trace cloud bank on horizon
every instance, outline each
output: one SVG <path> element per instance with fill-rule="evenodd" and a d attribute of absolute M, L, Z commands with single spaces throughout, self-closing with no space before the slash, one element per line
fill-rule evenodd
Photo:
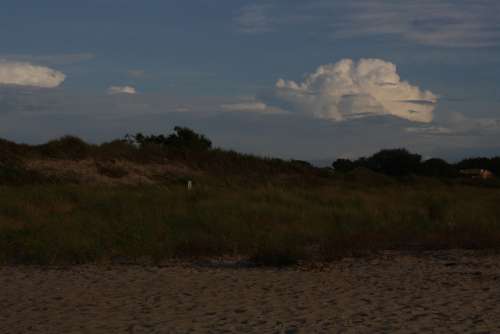
<path fill-rule="evenodd" d="M 66 77 L 65 73 L 44 66 L 40 66 L 25 62 L 10 61 L 4 60 L 0 60 L 0 85 L 37 87 L 42 88 L 55 88 L 62 84 Z"/>
<path fill-rule="evenodd" d="M 267 105 L 281 108 L 288 111 L 310 114 L 317 118 L 326 119 L 338 122 L 352 119 L 378 115 L 389 115 L 415 122 L 428 123 L 433 120 L 433 113 L 439 97 L 431 92 L 412 85 L 406 81 L 402 81 L 394 64 L 380 59 L 362 59 L 357 62 L 350 59 L 344 59 L 334 64 L 321 65 L 314 73 L 308 75 L 303 82 L 299 83 L 282 79 L 278 80 L 272 93 L 266 94 L 263 98 Z"/>

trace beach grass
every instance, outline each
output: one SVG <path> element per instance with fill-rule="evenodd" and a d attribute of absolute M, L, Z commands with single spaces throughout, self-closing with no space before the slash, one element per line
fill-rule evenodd
<path fill-rule="evenodd" d="M 247 258 L 257 263 L 274 265 L 291 264 L 304 260 L 330 260 L 342 256 L 387 249 L 500 248 L 500 194 L 499 189 L 440 183 L 390 183 L 368 187 L 351 182 L 332 182 L 326 185 L 304 185 L 256 184 L 245 186 L 239 183 L 231 185 L 198 182 L 190 192 L 183 184 L 139 186 L 94 186 L 59 184 L 0 186 L 0 262 L 6 264 L 75 264 L 112 261 L 160 262 L 171 259 L 229 256 Z"/>

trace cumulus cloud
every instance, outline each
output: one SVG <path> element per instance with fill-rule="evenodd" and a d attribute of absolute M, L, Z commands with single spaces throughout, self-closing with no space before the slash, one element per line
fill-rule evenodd
<path fill-rule="evenodd" d="M 378 59 L 362 59 L 356 62 L 350 59 L 345 59 L 336 63 L 321 66 L 313 73 L 307 76 L 304 81 L 300 83 L 279 79 L 273 92 L 270 96 L 264 96 L 265 102 L 271 105 L 275 104 L 286 110 L 312 114 L 314 117 L 338 121 L 377 115 L 390 115 L 411 121 L 428 123 L 432 121 L 435 107 L 438 97 L 430 91 L 424 91 L 401 79 L 394 64 Z"/>
<path fill-rule="evenodd" d="M 47 67 L 34 65 L 30 63 L 4 60 L 0 60 L 0 85 L 27 86 L 45 88 L 54 88 L 59 86 L 64 81 L 66 77 L 63 73 Z"/>
<path fill-rule="evenodd" d="M 132 95 L 137 94 L 137 92 L 135 88 L 131 86 L 110 86 L 107 91 L 109 95 L 124 94 L 128 94 Z"/>

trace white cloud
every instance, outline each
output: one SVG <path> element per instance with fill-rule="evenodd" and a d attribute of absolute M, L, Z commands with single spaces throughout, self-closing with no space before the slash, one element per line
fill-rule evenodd
<path fill-rule="evenodd" d="M 267 108 L 266 104 L 256 101 L 250 101 L 248 102 L 243 102 L 231 104 L 225 104 L 221 105 L 221 109 L 225 111 L 265 111 Z"/>
<path fill-rule="evenodd" d="M 0 60 L 0 85 L 27 86 L 45 88 L 54 88 L 60 85 L 64 81 L 66 77 L 63 73 L 47 67 L 34 65 L 26 62 L 20 62 L 4 60 Z"/>
<path fill-rule="evenodd" d="M 265 97 L 269 105 L 276 104 L 286 110 L 312 114 L 316 117 L 338 121 L 376 115 L 390 115 L 416 122 L 431 122 L 438 97 L 430 91 L 424 91 L 419 88 L 401 80 L 394 64 L 378 59 L 361 59 L 359 63 L 347 58 L 336 63 L 321 66 L 313 73 L 307 76 L 304 82 L 300 83 L 293 81 L 278 80 L 272 96 Z"/>
<path fill-rule="evenodd" d="M 251 99 L 243 99 L 237 102 L 232 103 L 228 103 L 220 105 L 221 110 L 227 112 L 241 112 L 258 113 L 262 113 L 275 114 L 284 113 L 285 111 L 279 108 L 269 106 L 262 102 L 253 98 Z"/>
<path fill-rule="evenodd" d="M 131 86 L 110 86 L 107 91 L 109 95 L 122 94 L 129 94 L 133 95 L 138 93 L 137 92 L 135 88 Z"/>

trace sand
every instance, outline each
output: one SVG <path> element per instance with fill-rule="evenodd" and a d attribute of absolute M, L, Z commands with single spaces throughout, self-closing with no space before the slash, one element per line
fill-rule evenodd
<path fill-rule="evenodd" d="M 384 253 L 373 257 L 349 258 L 324 266 L 281 269 L 275 268 L 246 268 L 213 262 L 168 264 L 160 267 L 123 265 L 105 266 L 82 266 L 66 268 L 0 267 L 0 333 L 427 333 L 500 333 L 500 255 L 461 251 L 449 251 L 420 254 Z"/>

